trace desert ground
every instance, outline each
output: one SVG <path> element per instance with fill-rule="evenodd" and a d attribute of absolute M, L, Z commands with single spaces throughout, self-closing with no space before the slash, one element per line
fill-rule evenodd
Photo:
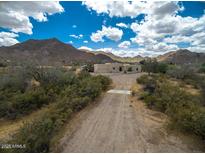
<path fill-rule="evenodd" d="M 147 109 L 143 103 L 139 99 L 134 99 L 127 93 L 106 92 L 102 97 L 93 107 L 89 107 L 77 114 L 71 122 L 69 122 L 66 134 L 60 141 L 61 152 L 201 152 L 202 148 L 198 145 L 202 145 L 198 139 L 192 136 L 185 135 L 178 132 L 167 131 L 166 124 L 167 117 L 161 113 Z M 104 74 L 111 77 L 113 81 L 113 90 L 120 90 L 129 91 L 132 85 L 141 74 Z"/>

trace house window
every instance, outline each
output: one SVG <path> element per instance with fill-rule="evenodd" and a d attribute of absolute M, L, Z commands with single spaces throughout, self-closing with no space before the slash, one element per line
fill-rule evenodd
<path fill-rule="evenodd" d="M 115 67 L 113 67 L 113 70 L 115 70 Z"/>
<path fill-rule="evenodd" d="M 136 71 L 138 71 L 138 68 L 136 68 Z"/>

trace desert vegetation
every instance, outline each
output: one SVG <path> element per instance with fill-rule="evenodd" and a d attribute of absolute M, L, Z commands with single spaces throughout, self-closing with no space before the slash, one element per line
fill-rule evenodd
<path fill-rule="evenodd" d="M 78 74 L 61 68 L 39 68 L 31 66 L 24 66 L 13 69 L 10 69 L 5 73 L 0 76 L 0 118 L 3 120 L 11 120 L 18 119 L 45 106 L 47 109 L 37 117 L 28 122 L 24 123 L 21 128 L 8 139 L 0 142 L 2 143 L 19 144 L 25 145 L 25 148 L 11 149 L 0 149 L 4 152 L 50 152 L 50 143 L 53 137 L 71 116 L 74 113 L 79 111 L 95 100 L 99 95 L 109 87 L 111 80 L 107 77 L 99 75 L 97 76 L 92 76 L 88 73 L 84 71 Z"/>
<path fill-rule="evenodd" d="M 169 126 L 180 130 L 186 132 L 192 133 L 199 136 L 203 139 L 205 138 L 205 109 L 204 104 L 205 96 L 204 98 L 205 84 L 205 77 L 198 73 L 197 69 L 192 67 L 175 65 L 161 64 L 155 61 L 153 66 L 150 66 L 151 61 L 144 65 L 144 70 L 148 72 L 148 74 L 144 75 L 137 79 L 137 83 L 143 85 L 143 91 L 140 97 L 146 104 L 149 108 L 155 110 L 160 111 L 168 115 L 170 118 Z M 191 94 L 188 87 L 192 87 L 192 89 L 199 92 L 196 94 Z M 156 71 L 155 72 L 156 68 L 164 71 Z M 167 65 L 166 69 L 163 65 Z"/>

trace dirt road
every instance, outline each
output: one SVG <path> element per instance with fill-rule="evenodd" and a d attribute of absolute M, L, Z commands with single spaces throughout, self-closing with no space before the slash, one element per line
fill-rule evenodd
<path fill-rule="evenodd" d="M 65 136 L 61 141 L 64 146 L 62 152 L 194 152 L 199 152 L 200 150 L 193 144 L 194 140 L 193 141 L 184 137 L 180 135 L 170 135 L 163 126 L 164 124 L 165 118 L 159 113 L 149 110 L 140 102 L 138 104 L 134 104 L 130 102 L 130 95 L 124 94 L 106 93 L 101 101 L 96 105 L 87 111 L 79 114 L 76 122 L 78 125 L 73 133 Z M 136 80 L 139 75 L 135 74 L 125 75 L 127 74 L 120 75 L 114 74 L 116 75 L 111 75 L 115 85 L 114 89 L 123 90 L 129 90 L 131 86 Z"/>

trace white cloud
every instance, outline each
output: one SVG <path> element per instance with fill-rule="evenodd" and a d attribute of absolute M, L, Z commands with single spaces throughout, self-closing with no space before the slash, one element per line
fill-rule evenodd
<path fill-rule="evenodd" d="M 193 52 L 197 52 L 200 53 L 198 52 L 205 53 L 205 45 L 201 45 L 199 46 L 191 46 L 187 48 L 189 50 Z"/>
<path fill-rule="evenodd" d="M 143 48 L 148 51 L 159 52 L 178 49 L 177 44 L 181 43 L 185 43 L 190 44 L 193 48 L 193 46 L 205 44 L 205 39 L 203 39 L 205 36 L 204 32 L 205 30 L 205 24 L 205 15 L 199 18 L 188 17 L 184 17 L 177 15 L 177 12 L 181 11 L 185 8 L 179 6 L 179 3 L 175 2 L 162 2 L 155 2 L 155 4 L 159 3 L 162 5 L 157 5 L 150 9 L 150 12 L 145 16 L 144 20 L 139 23 L 135 22 L 130 25 L 131 29 L 136 33 L 136 37 L 129 39 L 133 42 L 136 43 Z M 196 49 L 195 47 L 191 50 Z"/>
<path fill-rule="evenodd" d="M 184 7 L 179 5 L 179 3 L 175 1 L 161 1 L 157 2 L 154 2 L 150 4 L 150 8 L 148 14 L 152 14 L 151 15 L 156 17 L 154 18 L 161 19 L 168 15 L 175 15 L 177 12 L 185 10 L 184 9 Z"/>
<path fill-rule="evenodd" d="M 78 35 L 73 34 L 69 35 L 70 37 L 78 39 L 80 39 L 84 36 L 82 34 Z"/>
<path fill-rule="evenodd" d="M 109 47 L 94 49 L 86 46 L 82 46 L 79 48 L 78 49 L 91 51 L 95 52 L 96 51 L 102 51 L 107 53 L 111 53 L 118 56 L 123 57 L 133 57 L 137 56 L 141 55 L 139 56 L 144 56 L 155 57 L 159 55 L 164 54 L 164 51 L 157 51 L 157 52 L 152 50 L 148 50 L 144 48 L 129 48 L 125 49 L 113 48 Z M 164 46 L 162 44 L 157 48 L 160 48 L 160 46 Z"/>
<path fill-rule="evenodd" d="M 117 23 L 116 26 L 123 28 L 129 28 L 127 27 L 129 26 L 124 23 Z"/>
<path fill-rule="evenodd" d="M 77 28 L 77 25 L 72 25 L 72 28 Z"/>
<path fill-rule="evenodd" d="M 145 2 L 137 1 L 102 1 L 98 1 L 96 4 L 96 1 L 84 1 L 82 4 L 86 6 L 89 10 L 93 10 L 97 12 L 98 14 L 103 13 L 109 14 L 110 17 L 116 16 L 119 17 L 124 17 L 128 16 L 132 17 L 132 18 L 137 16 L 143 12 L 146 11 L 146 6 Z"/>
<path fill-rule="evenodd" d="M 121 42 L 118 46 L 119 48 L 123 48 L 126 49 L 131 45 L 130 41 L 125 41 Z"/>
<path fill-rule="evenodd" d="M 98 1 L 97 3 L 94 1 L 84 1 L 82 4 L 86 6 L 88 9 L 89 10 L 93 10 L 97 12 L 98 14 L 105 13 L 109 15 L 111 17 L 115 16 L 120 17 L 129 17 L 133 18 L 136 17 L 141 14 L 154 14 L 160 18 L 160 17 L 165 16 L 168 14 L 173 14 L 178 11 L 183 10 L 183 7 L 180 7 L 177 3 L 177 2 L 163 2 L 143 1 Z"/>
<path fill-rule="evenodd" d="M 56 14 L 54 13 L 59 13 L 64 11 L 63 7 L 61 6 L 59 2 L 52 1 L 48 1 L 42 2 L 44 1 L 38 1 L 34 2 L 34 1 L 27 2 L 23 1 L 25 2 L 1 2 L 0 7 L 0 27 L 8 29 L 16 33 L 20 32 L 28 34 L 32 34 L 32 30 L 33 26 L 31 22 L 30 21 L 29 17 L 31 17 L 39 22 L 43 22 L 48 20 L 47 17 L 49 15 Z"/>
<path fill-rule="evenodd" d="M 102 30 L 98 30 L 96 33 L 92 33 L 91 38 L 92 41 L 97 42 L 104 42 L 104 41 L 103 37 L 107 37 L 109 39 L 114 41 L 118 41 L 121 40 L 123 33 L 123 31 L 117 28 L 113 27 L 108 27 L 102 26 Z"/>
<path fill-rule="evenodd" d="M 18 37 L 18 34 L 7 32 L 0 32 L 0 46 L 9 46 L 13 45 L 17 43 L 19 43 L 19 41 L 14 38 Z"/>
<path fill-rule="evenodd" d="M 147 51 L 143 48 L 137 48 L 129 49 L 131 48 L 125 49 L 121 49 L 105 48 L 101 48 L 94 50 L 93 48 L 92 51 L 103 51 L 109 53 L 111 53 L 118 56 L 123 57 L 134 57 L 139 55 L 142 56 L 156 56 L 160 54 L 159 52 L 157 53 L 156 53 L 152 51 Z"/>
<path fill-rule="evenodd" d="M 189 16 L 183 17 L 177 14 L 185 9 L 181 2 L 171 1 L 167 1 L 155 2 L 151 1 L 147 2 L 131 1 L 132 2 L 126 1 L 102 1 L 97 3 L 90 1 L 82 2 L 89 10 L 96 11 L 96 13 L 100 14 L 102 13 L 107 14 L 111 17 L 115 16 L 118 17 L 136 17 L 141 14 L 145 14 L 144 18 L 141 22 L 137 21 L 138 22 L 131 23 L 130 27 L 136 34 L 135 38 L 130 38 L 131 41 L 138 44 L 140 50 L 145 52 L 149 52 L 156 55 L 161 52 L 166 52 L 169 50 L 174 50 L 178 49 L 179 43 L 185 43 L 190 44 L 190 48 L 199 50 L 199 46 L 202 50 L 205 43 L 205 33 L 204 35 L 205 27 L 205 14 L 201 17 L 197 18 L 191 17 Z M 93 33 L 92 40 L 96 42 L 104 42 L 102 31 L 97 31 L 97 33 Z M 123 23 L 117 23 L 116 26 L 125 28 L 128 26 Z M 128 50 L 128 46 L 124 48 Z"/>
<path fill-rule="evenodd" d="M 88 43 L 88 41 L 86 40 L 84 40 L 83 43 Z"/>
<path fill-rule="evenodd" d="M 163 42 L 158 42 L 160 43 L 157 43 L 153 45 L 151 45 L 145 46 L 146 50 L 158 52 L 164 52 L 173 50 L 177 50 L 178 48 L 178 46 L 176 45 L 169 45 Z"/>
<path fill-rule="evenodd" d="M 82 46 L 77 49 L 84 50 L 93 51 L 93 49 L 86 46 Z"/>
<path fill-rule="evenodd" d="M 67 43 L 72 44 L 73 44 L 73 41 L 70 41 Z"/>

